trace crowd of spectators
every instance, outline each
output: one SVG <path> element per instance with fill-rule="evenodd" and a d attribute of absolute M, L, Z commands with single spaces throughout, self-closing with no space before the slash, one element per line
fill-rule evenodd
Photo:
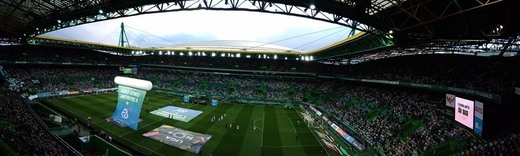
<path fill-rule="evenodd" d="M 417 56 L 397 57 L 374 61 L 352 66 L 344 70 L 344 76 L 358 78 L 385 80 L 389 80 L 437 85 L 442 85 L 452 87 L 471 89 L 493 93 L 501 94 L 512 93 L 514 86 L 520 85 L 520 76 L 519 72 L 520 62 L 517 58 L 473 57 L 475 56 L 441 55 L 415 55 Z"/>
<path fill-rule="evenodd" d="M 388 155 L 412 155 L 422 153 L 435 146 L 451 140 L 462 140 L 470 142 L 460 154 L 465 155 L 516 155 L 520 154 L 520 137 L 518 133 L 513 133 L 505 137 L 499 137 L 488 142 L 475 139 L 470 132 L 465 129 L 454 124 L 452 120 L 447 118 L 445 110 L 444 95 L 439 95 L 414 91 L 362 85 L 347 84 L 333 91 L 340 94 L 326 100 L 322 105 L 328 111 L 351 127 L 370 144 L 377 147 L 382 147 L 384 153 Z M 422 126 L 418 129 L 409 134 L 404 134 L 404 130 L 400 127 L 413 120 L 422 122 Z M 376 110 L 381 112 L 375 118 L 370 115 Z"/>
<path fill-rule="evenodd" d="M 475 141 L 471 141 L 469 144 L 470 148 L 466 149 L 461 153 L 464 155 L 520 155 L 520 133 L 516 132 L 518 133 L 513 133 L 505 137 L 492 140 L 486 143 L 482 144 Z"/>
<path fill-rule="evenodd" d="M 382 49 L 375 52 L 368 53 L 354 56 L 349 58 L 339 59 L 340 61 L 320 60 L 319 62 L 324 64 L 343 65 L 357 64 L 386 58 L 404 56 L 411 55 L 415 55 L 419 54 L 419 51 L 415 50 L 406 50 L 402 48 L 394 48 L 390 49 Z"/>
<path fill-rule="evenodd" d="M 116 76 L 122 74 L 116 68 L 104 69 L 78 68 L 56 67 L 30 67 L 26 68 L 14 67 L 6 67 L 5 70 L 16 83 L 16 90 L 34 94 L 34 93 L 67 91 L 90 90 L 97 88 L 108 88 L 114 86 L 113 78 Z"/>
<path fill-rule="evenodd" d="M 315 78 L 287 77 L 279 76 L 225 74 L 221 73 L 184 71 L 172 69 L 152 68 L 140 68 L 139 74 L 132 76 L 153 81 L 157 88 L 200 94 L 218 95 L 222 96 L 277 100 L 302 100 L 306 92 L 318 91 L 326 95 L 323 101 L 323 107 L 351 126 L 372 145 L 382 147 L 385 153 L 396 155 L 406 155 L 424 152 L 434 146 L 453 138 L 466 139 L 472 135 L 468 132 L 455 126 L 443 116 L 443 96 L 397 89 L 345 83 L 339 83 L 332 81 L 319 80 Z M 122 74 L 116 67 L 110 68 L 90 68 L 62 67 L 58 68 L 22 67 L 5 67 L 5 71 L 18 81 L 23 82 L 29 87 L 41 91 L 57 91 L 75 88 L 80 90 L 107 87 L 114 87 L 113 77 Z M 412 119 L 419 120 L 425 125 L 407 136 L 402 135 L 399 130 L 401 126 Z M 75 78 L 73 84 L 68 85 L 63 81 L 64 77 Z M 378 115 L 370 119 L 370 114 L 375 110 L 381 111 Z M 293 96 L 287 95 L 290 89 L 297 90 Z M 496 147 L 489 145 L 481 145 L 483 149 L 485 147 L 496 149 Z M 480 149 L 470 149 L 464 152 L 478 152 Z M 518 147 L 515 143 L 512 147 Z M 403 140 L 403 136 L 408 140 Z"/>
<path fill-rule="evenodd" d="M 410 155 L 420 153 L 425 151 L 431 147 L 439 144 L 451 139 L 456 138 L 463 139 L 469 137 L 471 134 L 449 123 L 443 115 L 443 97 L 425 93 L 419 93 L 406 91 L 393 88 L 389 89 L 385 88 L 356 85 L 347 85 L 337 91 L 340 92 L 339 98 L 326 101 L 323 106 L 337 117 L 341 119 L 351 126 L 356 128 L 359 134 L 363 136 L 369 144 L 374 146 L 383 147 L 385 153 L 392 155 Z M 420 120 L 424 124 L 421 128 L 405 137 L 399 129 L 402 125 L 412 120 Z M 369 115 L 377 110 L 381 112 L 375 118 Z M 407 140 L 402 139 L 407 137 Z"/>
<path fill-rule="evenodd" d="M 0 61 L 66 62 L 83 63 L 97 63 L 151 65 L 159 65 L 182 66 L 227 69 L 261 70 L 268 71 L 288 71 L 314 73 L 329 75 L 335 75 L 358 78 L 373 79 L 432 84 L 471 89 L 500 94 L 511 92 L 513 87 L 520 85 L 518 73 L 520 67 L 518 57 L 509 58 L 495 57 L 479 57 L 473 56 L 432 54 L 428 55 L 415 55 L 419 52 L 404 53 L 400 50 L 390 49 L 371 55 L 365 55 L 361 58 L 351 58 L 351 60 L 376 60 L 354 65 L 338 65 L 292 60 L 284 60 L 262 59 L 258 61 L 250 61 L 256 58 L 205 57 L 201 56 L 159 56 L 155 55 L 147 56 L 120 56 L 86 50 L 32 46 L 12 46 L 11 48 L 1 47 L 5 49 L 0 55 Z"/>
<path fill-rule="evenodd" d="M 31 113 L 29 107 L 20 96 L 1 85 L 0 90 L 0 96 L 2 100 L 0 102 L 0 121 L 9 123 L 0 128 L 0 138 L 13 148 L 19 155 L 73 155 L 73 153 L 61 144 L 53 137 L 44 128 Z"/>
<path fill-rule="evenodd" d="M 125 75 L 128 76 L 149 80 L 153 82 L 154 88 L 171 90 L 195 94 L 200 94 L 226 97 L 249 98 L 279 100 L 303 100 L 303 92 L 297 92 L 293 94 L 288 94 L 288 90 L 305 91 L 313 89 L 320 86 L 320 82 L 315 78 L 292 77 L 260 75 L 250 75 L 222 74 L 211 72 L 196 72 L 182 71 L 171 69 L 149 68 L 144 67 L 139 69 L 139 74 L 135 75 Z M 98 88 L 111 88 L 116 86 L 113 81 L 113 77 L 124 74 L 117 67 L 99 68 L 63 67 L 5 66 L 4 71 L 10 75 L 10 79 L 14 82 L 16 90 L 21 93 L 33 95 L 37 93 L 50 92 L 55 93 L 63 91 L 77 91 L 90 90 Z"/>
<path fill-rule="evenodd" d="M 134 77 L 150 80 L 154 83 L 154 88 L 167 89 L 191 93 L 233 97 L 278 100 L 304 100 L 307 94 L 321 92 L 323 107 L 353 128 L 372 145 L 382 147 L 385 153 L 392 155 L 410 155 L 423 152 L 450 139 L 467 139 L 471 137 L 470 133 L 447 120 L 443 113 L 443 95 L 363 85 L 344 84 L 307 77 L 262 75 L 245 75 L 213 72 L 199 72 L 169 69 L 142 67 Z M 519 63 L 518 58 L 485 58 L 469 56 L 441 55 L 425 55 L 396 57 L 348 66 L 325 65 L 311 62 L 271 60 L 253 61 L 243 58 L 223 58 L 215 59 L 207 57 L 151 56 L 133 57 L 108 55 L 110 54 L 89 55 L 90 51 L 81 51 L 76 54 L 61 52 L 42 53 L 36 50 L 9 55 L 0 52 L 0 59 L 15 61 L 43 61 L 134 64 L 151 64 L 215 68 L 311 72 L 330 75 L 369 79 L 386 80 L 440 85 L 478 90 L 501 94 L 505 94 L 520 84 Z M 16 85 L 9 88 L 22 92 L 36 93 L 49 91 L 54 92 L 65 90 L 83 90 L 114 87 L 113 77 L 123 74 L 117 67 L 63 67 L 5 66 L 5 70 L 13 79 Z M 519 145 L 517 134 L 512 134 L 510 137 L 496 140 L 484 144 L 477 142 L 470 142 L 472 148 L 464 150 L 463 154 L 475 155 L 486 154 L 500 154 L 509 152 L 518 153 Z M 420 120 L 423 126 L 409 134 L 402 134 L 399 128 L 411 120 Z M 288 94 L 293 90 L 297 91 L 293 94 Z M 370 116 L 377 111 L 376 116 Z"/>
<path fill-rule="evenodd" d="M 170 69 L 142 68 L 141 72 L 137 77 L 150 80 L 158 80 L 155 86 L 162 89 L 168 89 L 186 92 L 230 97 L 253 98 L 258 98 L 276 100 L 302 100 L 302 95 L 301 93 L 294 96 L 287 95 L 287 91 L 292 88 L 302 91 L 309 90 L 319 85 L 318 81 L 314 78 L 277 77 L 276 76 L 256 75 L 252 75 L 246 76 L 242 75 L 222 74 L 216 73 L 194 72 L 181 71 Z"/>

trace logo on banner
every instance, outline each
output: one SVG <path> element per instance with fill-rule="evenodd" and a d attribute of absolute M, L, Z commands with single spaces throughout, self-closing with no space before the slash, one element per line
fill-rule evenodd
<path fill-rule="evenodd" d="M 450 97 L 446 97 L 447 102 L 451 104 L 452 103 L 454 103 L 455 99 L 456 98 Z"/>
<path fill-rule="evenodd" d="M 474 124 L 474 130 L 478 135 L 482 136 L 483 128 L 483 121 L 484 107 L 483 103 L 479 101 L 475 101 L 475 107 Z"/>
<path fill-rule="evenodd" d="M 121 113 L 121 117 L 125 119 L 128 119 L 129 115 L 128 112 L 129 114 L 129 110 L 127 108 L 123 109 L 123 111 Z"/>
<path fill-rule="evenodd" d="M 483 114 L 483 108 L 481 107 L 476 106 L 475 109 L 475 113 L 482 114 Z"/>
<path fill-rule="evenodd" d="M 173 119 L 185 122 L 187 122 L 194 118 L 202 113 L 202 111 L 197 110 L 185 109 L 180 107 L 170 106 L 165 106 L 165 107 L 152 111 L 149 113 L 167 118 Z"/>
<path fill-rule="evenodd" d="M 193 132 L 167 125 L 163 125 L 150 131 L 141 135 L 161 142 L 168 145 L 184 150 L 195 153 L 199 153 L 201 149 L 208 141 L 212 136 L 210 135 Z"/>
<path fill-rule="evenodd" d="M 146 93 L 146 91 L 138 89 L 120 85 L 118 88 L 118 101 L 116 109 L 112 117 L 117 123 L 128 126 L 133 129 L 137 130 L 139 120 L 139 116 Z"/>
<path fill-rule="evenodd" d="M 457 96 L 454 96 L 456 95 L 446 94 L 446 106 L 448 106 L 454 108 L 455 106 L 455 97 Z"/>

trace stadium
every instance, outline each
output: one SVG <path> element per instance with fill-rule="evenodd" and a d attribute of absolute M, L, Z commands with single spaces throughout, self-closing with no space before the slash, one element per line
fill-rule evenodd
<path fill-rule="evenodd" d="M 263 156 L 418 155 L 429 156 L 442 155 L 520 155 L 520 21 L 515 13 L 520 7 L 514 0 L 306 0 L 293 1 L 255 0 L 54 0 L 0 0 L 0 155 L 89 155 L 232 156 L 236 155 Z"/>

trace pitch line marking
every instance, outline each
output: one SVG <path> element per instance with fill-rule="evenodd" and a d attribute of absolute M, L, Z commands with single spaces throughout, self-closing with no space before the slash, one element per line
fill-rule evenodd
<path fill-rule="evenodd" d="M 42 106 L 56 114 L 63 117 L 64 119 L 65 117 L 68 121 L 70 119 L 67 119 L 67 116 L 65 116 L 48 107 L 41 103 L 38 105 Z"/>
<path fill-rule="evenodd" d="M 130 140 L 124 137 L 122 137 L 118 135 L 115 135 L 122 139 L 129 141 L 133 144 L 139 146 L 148 150 L 156 153 L 157 154 L 165 156 L 161 153 L 155 152 L 155 150 L 152 150 L 137 143 L 132 140 Z M 115 133 L 109 129 L 107 128 L 104 129 L 114 134 L 117 134 Z M 100 127 L 102 126 L 97 125 Z"/>
<path fill-rule="evenodd" d="M 307 126 L 306 126 L 313 135 L 317 140 L 319 142 L 323 149 L 324 150 L 326 151 L 327 155 L 331 156 L 330 155 L 330 154 L 327 149 L 326 150 L 324 145 L 323 147 L 322 141 L 314 134 L 313 130 Z M 297 112 L 300 119 L 303 120 L 302 116 L 301 115 L 297 109 L 294 110 Z"/>
<path fill-rule="evenodd" d="M 264 119 L 262 123 L 262 128 L 264 128 L 265 124 L 265 105 L 264 108 L 263 115 L 262 119 Z M 264 132 L 262 129 L 261 140 L 261 147 L 263 147 L 263 138 Z"/>
<path fill-rule="evenodd" d="M 296 136 L 298 132 L 297 132 L 296 128 L 293 123 L 292 120 L 292 119 L 289 115 L 289 119 L 293 128 L 293 129 L 296 134 Z M 287 115 L 288 115 L 288 114 L 287 113 Z"/>
<path fill-rule="evenodd" d="M 139 144 L 135 142 L 133 141 L 135 140 L 130 140 L 126 138 L 119 135 L 116 134 L 118 133 L 115 133 L 109 129 L 107 128 L 103 128 L 103 129 L 108 131 L 112 133 L 120 138 L 128 141 L 135 145 L 139 146 L 148 150 L 156 153 L 157 154 L 164 156 L 162 153 L 155 152 L 155 150 L 152 150 Z M 102 127 L 98 125 L 94 123 L 96 125 L 100 127 Z"/>
<path fill-rule="evenodd" d="M 161 119 L 149 124 L 139 128 L 138 130 L 140 130 L 144 128 L 159 122 L 165 119 L 169 119 L 168 118 L 164 118 L 162 119 Z M 134 132 L 135 131 L 131 131 L 123 134 L 117 136 L 122 137 L 123 137 L 123 136 Z"/>
<path fill-rule="evenodd" d="M 155 153 L 160 155 L 165 156 L 161 153 L 155 152 L 155 150 L 152 150 L 137 143 L 133 141 L 126 138 L 120 136 L 115 133 L 109 129 L 107 128 L 105 128 L 99 125 L 94 122 L 90 122 L 95 125 L 96 125 L 102 129 L 102 130 L 110 132 L 116 136 L 118 136 L 118 137 L 127 141 L 131 141 L 129 142 L 135 145 L 139 146 Z M 80 116 L 73 112 L 69 111 L 69 113 L 74 114 L 76 116 L 80 117 L 80 119 L 82 119 L 84 118 Z M 64 108 L 58 105 L 55 106 L 62 108 L 60 109 L 62 109 Z"/>
<path fill-rule="evenodd" d="M 266 148 L 274 147 L 272 148 L 276 147 L 283 148 L 288 148 L 303 147 L 323 147 L 320 145 L 299 145 L 297 146 L 262 146 L 264 147 L 268 147 Z"/>
<path fill-rule="evenodd" d="M 259 118 L 253 121 L 253 124 L 256 128 L 256 122 L 260 120 L 263 120 L 265 118 Z M 262 128 L 258 128 L 257 126 L 257 129 L 263 130 L 263 126 Z"/>
<path fill-rule="evenodd" d="M 95 135 L 94 136 L 99 138 L 99 139 L 103 141 L 107 144 L 108 144 L 114 148 L 115 148 L 130 156 L 131 154 L 126 151 L 123 150 L 111 143 L 110 143 L 104 139 L 99 136 Z"/>

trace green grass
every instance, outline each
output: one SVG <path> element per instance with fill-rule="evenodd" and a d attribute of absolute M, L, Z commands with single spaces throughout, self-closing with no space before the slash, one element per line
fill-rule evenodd
<path fill-rule="evenodd" d="M 85 121 L 88 116 L 92 116 L 92 126 L 96 129 L 104 131 L 115 140 L 146 155 L 150 152 L 154 155 L 197 155 L 142 136 L 146 132 L 165 124 L 195 132 L 212 135 L 211 139 L 202 147 L 203 155 L 240 155 L 255 156 L 264 155 L 268 156 L 289 155 L 303 156 L 308 155 L 340 155 L 323 147 L 311 131 L 304 123 L 297 110 L 276 106 L 236 104 L 225 103 L 221 102 L 217 108 L 207 105 L 180 104 L 181 98 L 157 92 L 148 92 L 144 102 L 140 117 L 143 121 L 139 123 L 139 129 L 135 131 L 127 127 L 121 128 L 106 122 L 103 117 L 111 116 L 116 107 L 117 93 L 49 99 L 43 102 L 49 106 L 79 120 Z M 154 115 L 146 112 L 146 110 L 152 111 L 170 104 L 171 102 L 175 106 L 204 111 L 200 115 L 188 122 L 183 122 Z M 225 121 L 213 123 L 209 120 L 213 116 L 219 116 L 226 113 Z M 230 122 L 240 126 L 240 130 L 225 128 L 225 124 Z M 257 125 L 257 130 L 253 132 L 253 125 Z"/>
<path fill-rule="evenodd" d="M 19 154 L 15 151 L 15 150 L 10 147 L 12 146 L 10 146 L 0 138 L 0 154 L 5 155 L 10 155 L 14 156 Z"/>

